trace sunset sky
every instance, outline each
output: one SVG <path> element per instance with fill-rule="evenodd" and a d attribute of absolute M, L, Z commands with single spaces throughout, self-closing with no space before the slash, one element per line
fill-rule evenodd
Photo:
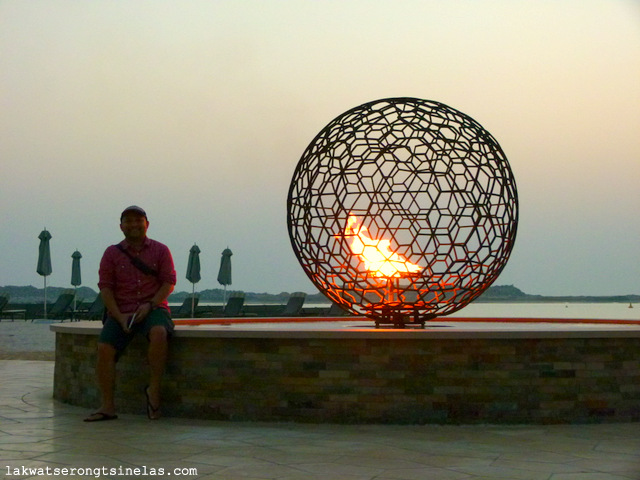
<path fill-rule="evenodd" d="M 327 123 L 345 111 L 369 101 L 391 97 L 414 97 L 442 102 L 473 117 L 497 139 L 508 158 L 518 185 L 520 212 L 518 236 L 510 261 L 495 284 L 512 284 L 531 294 L 584 295 L 640 294 L 640 3 L 632 0 L 438 0 L 360 1 L 265 0 L 140 1 L 2 0 L 0 4 L 0 285 L 43 285 L 36 271 L 39 231 L 50 230 L 53 270 L 47 284 L 70 287 L 71 255 L 77 248 L 82 254 L 83 284 L 97 289 L 97 267 L 104 248 L 122 239 L 118 226 L 120 211 L 134 203 L 146 209 L 151 223 L 148 235 L 171 247 L 178 275 L 177 291 L 192 289 L 185 277 L 189 248 L 196 242 L 201 249 L 202 279 L 195 289 L 220 288 L 216 280 L 221 253 L 228 246 L 233 252 L 233 289 L 271 293 L 315 290 L 294 256 L 286 229 L 286 198 L 293 171 L 306 146 Z"/>

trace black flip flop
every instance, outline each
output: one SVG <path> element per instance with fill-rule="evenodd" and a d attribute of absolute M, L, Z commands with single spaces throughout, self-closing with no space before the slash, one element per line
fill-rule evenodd
<path fill-rule="evenodd" d="M 102 412 L 94 412 L 82 421 L 87 422 L 98 422 L 103 421 L 114 420 L 118 418 L 118 416 L 116 415 L 112 415 Z M 96 418 L 91 418 L 94 417 Z"/>
<path fill-rule="evenodd" d="M 160 409 L 160 407 L 159 406 L 155 408 L 152 406 L 148 391 L 149 387 L 148 385 L 144 388 L 144 392 L 146 397 L 146 401 L 147 415 L 150 420 L 157 420 L 161 417 L 159 415 L 155 417 L 155 414 L 159 413 Z"/>

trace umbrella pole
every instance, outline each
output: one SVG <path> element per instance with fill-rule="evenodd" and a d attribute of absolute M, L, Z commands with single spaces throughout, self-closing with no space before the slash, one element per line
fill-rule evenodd
<path fill-rule="evenodd" d="M 46 321 L 47 317 L 47 293 L 46 274 L 44 277 L 44 318 Z"/>
<path fill-rule="evenodd" d="M 191 318 L 195 318 L 194 315 L 194 307 L 195 309 L 194 303 L 195 287 L 195 283 L 192 283 L 192 298 Z"/>

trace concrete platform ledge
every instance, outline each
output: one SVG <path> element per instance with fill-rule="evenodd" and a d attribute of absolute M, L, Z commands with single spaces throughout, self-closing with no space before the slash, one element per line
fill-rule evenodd
<path fill-rule="evenodd" d="M 170 357 L 163 387 L 164 415 L 224 420 L 287 421 L 326 423 L 391 423 L 412 424 L 435 423 L 471 424 L 476 423 L 580 423 L 640 421 L 640 324 L 515 322 L 460 319 L 429 322 L 425 330 L 374 329 L 370 320 L 347 318 L 332 321 L 246 322 L 221 318 L 203 325 L 178 325 L 171 345 Z M 62 402 L 94 409 L 100 403 L 94 373 L 99 322 L 78 322 L 50 326 L 56 334 L 56 358 L 54 378 L 54 397 Z M 118 364 L 117 401 L 120 412 L 145 414 L 144 386 L 147 380 L 146 339 L 136 338 Z"/>

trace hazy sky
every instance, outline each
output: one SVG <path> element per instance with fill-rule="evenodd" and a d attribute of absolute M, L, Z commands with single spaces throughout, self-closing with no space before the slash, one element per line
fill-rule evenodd
<path fill-rule="evenodd" d="M 148 235 L 167 244 L 173 251 L 178 277 L 177 290 L 192 290 L 185 276 L 189 248 L 196 242 L 201 249 L 202 279 L 195 289 L 215 288 L 221 253 L 227 246 L 233 250 L 233 289 L 264 292 L 315 291 L 293 255 L 286 228 L 286 197 L 294 168 L 307 145 L 329 121 L 352 107 L 381 98 L 407 96 L 439 101 L 472 116 L 498 139 L 515 173 L 520 202 L 520 227 L 510 262 L 495 284 L 514 284 L 529 294 L 640 294 L 640 3 L 634 0 L 354 1 L 281 0 L 124 1 L 2 0 L 0 4 L 0 285 L 43 285 L 36 271 L 39 232 L 45 227 L 51 232 L 53 273 L 47 284 L 70 287 L 71 255 L 76 248 L 82 252 L 83 284 L 96 288 L 98 263 L 106 246 L 120 241 L 119 214 L 130 203 L 146 208 L 151 223 Z"/>

